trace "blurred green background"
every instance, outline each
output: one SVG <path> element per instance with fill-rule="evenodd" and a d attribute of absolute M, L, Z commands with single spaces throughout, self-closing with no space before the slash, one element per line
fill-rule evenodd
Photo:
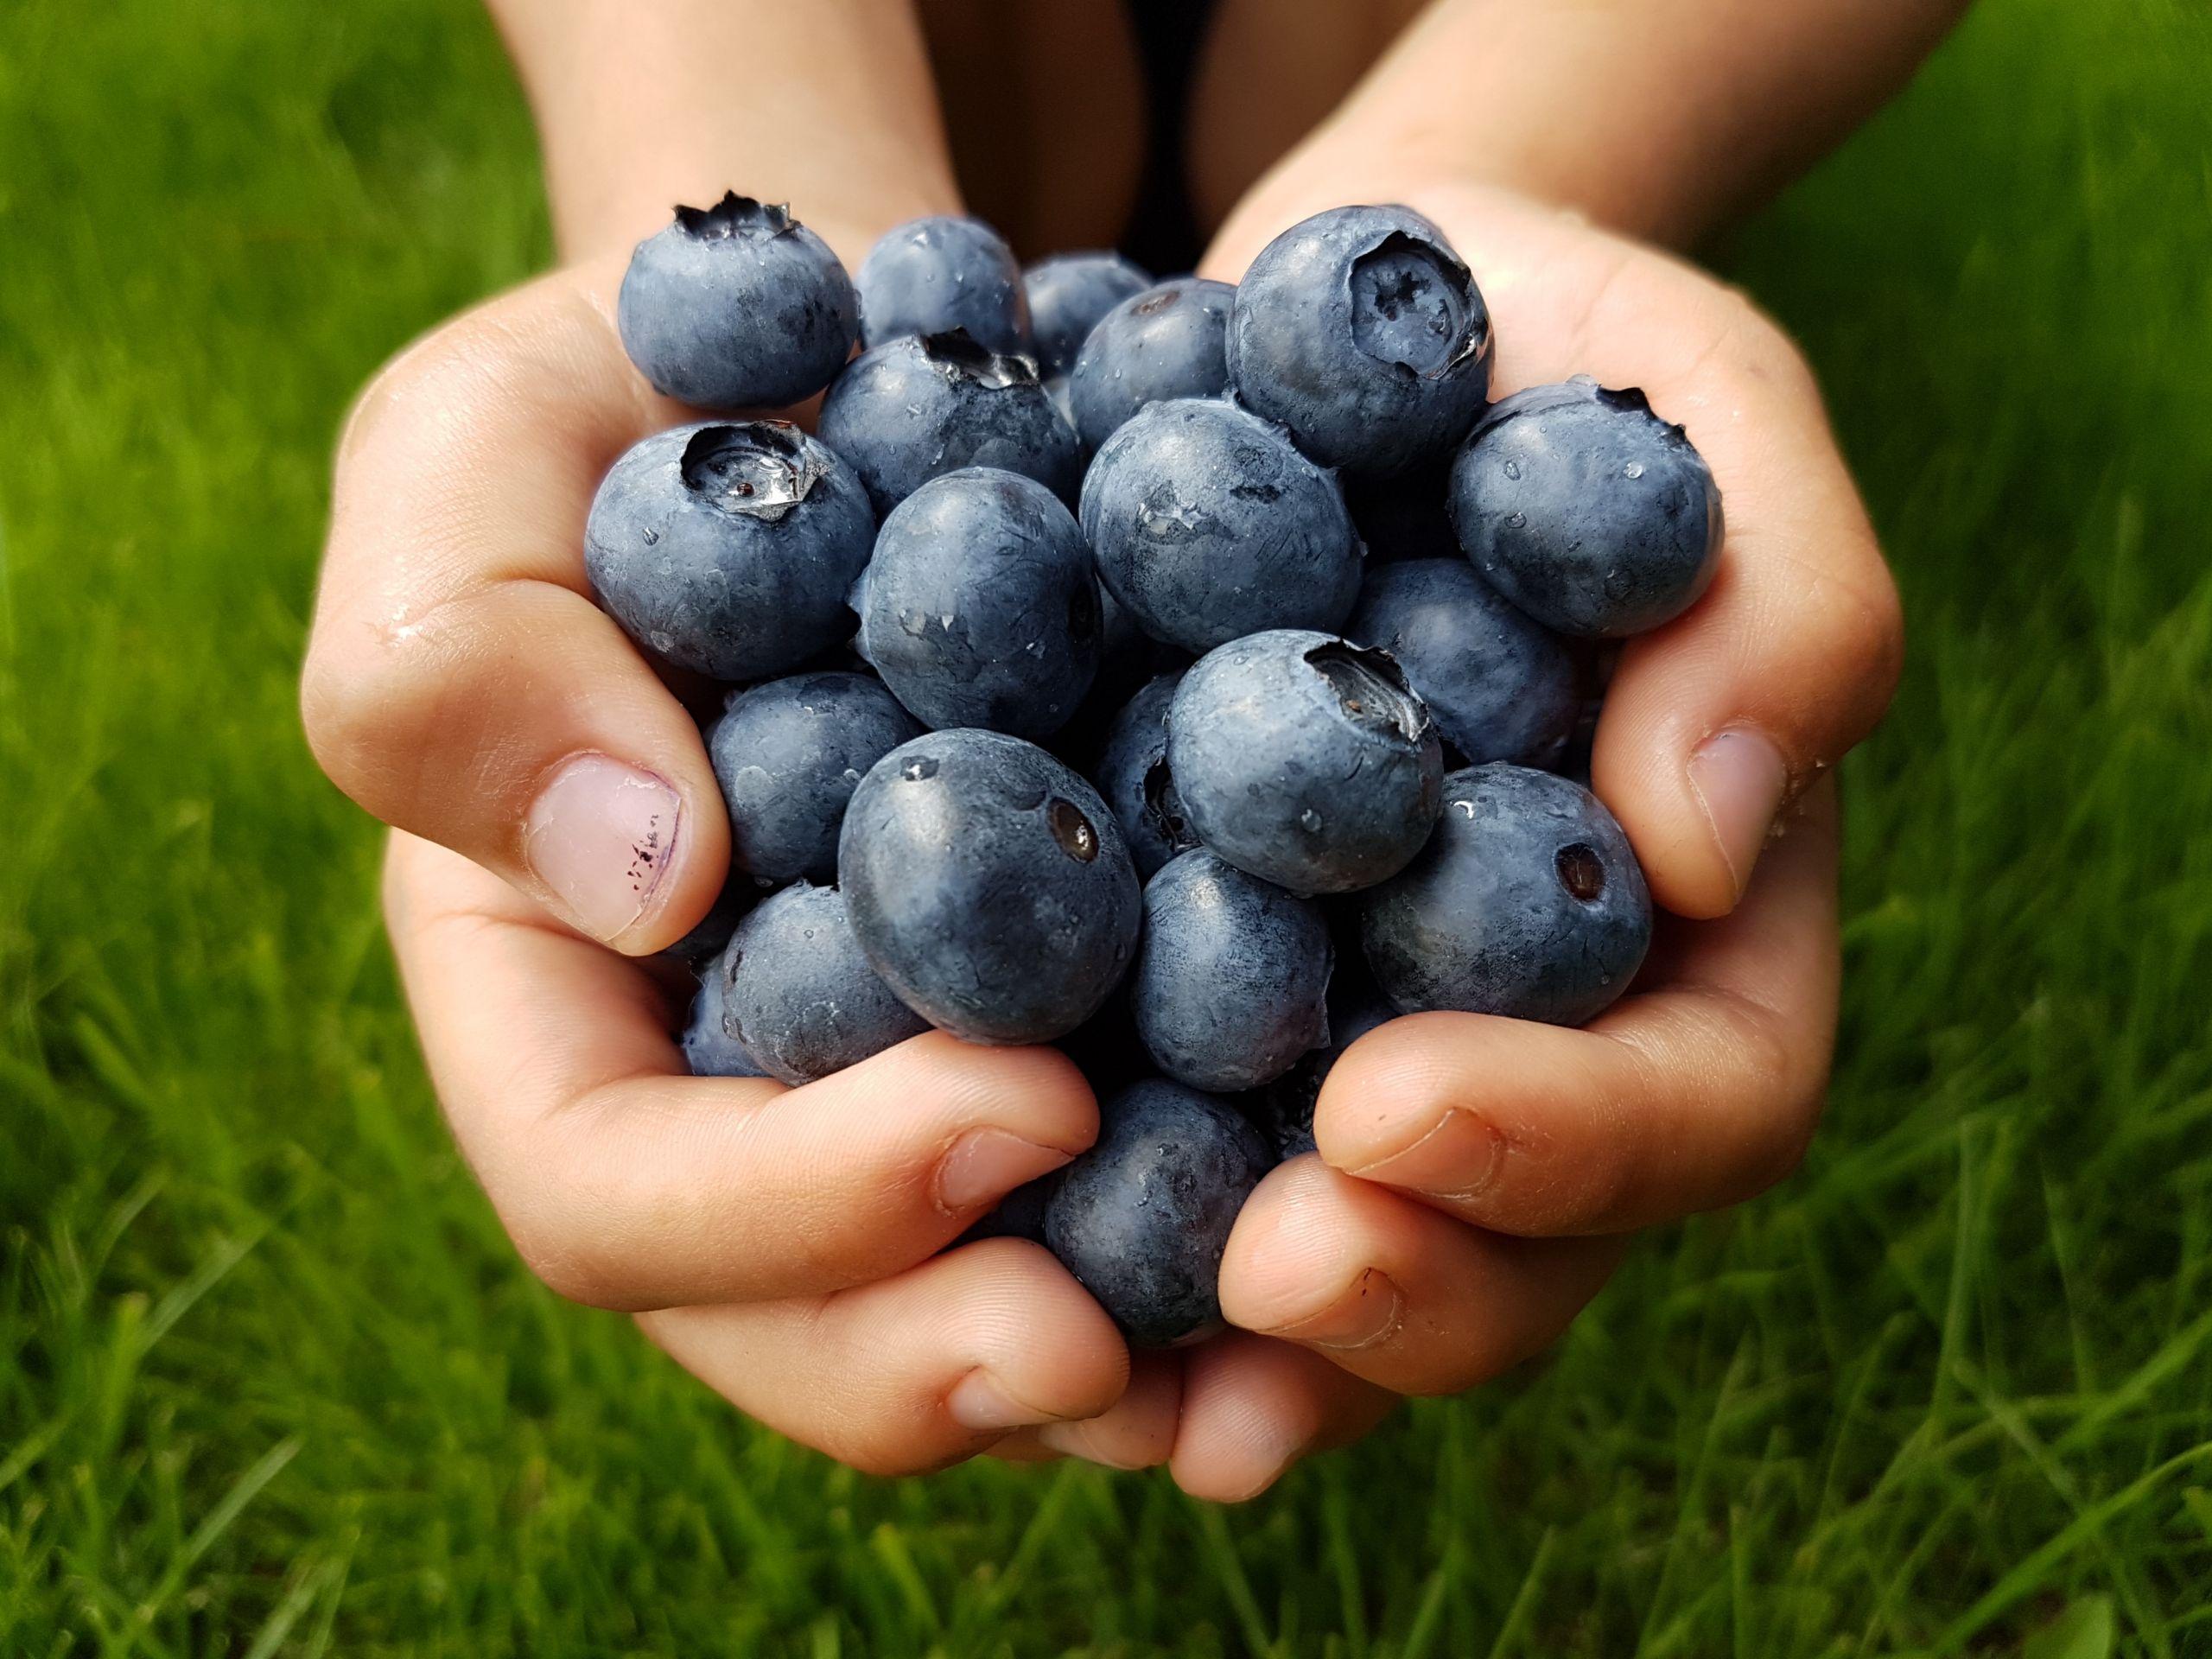
<path fill-rule="evenodd" d="M 739 1421 L 609 1317 L 560 1305 L 520 1271 L 441 1128 L 413 1051 L 372 907 L 376 834 L 311 767 L 292 707 L 335 424 L 353 389 L 410 334 L 541 263 L 548 248 L 525 115 L 474 6 L 393 0 L 311 7 L 16 0 L 0 16 L 0 1652 L 10 1656 L 799 1654 L 1793 1655 L 2212 1653 L 2212 15 L 2193 0 L 1988 0 L 1897 107 L 1714 256 L 1804 338 L 1909 597 L 1912 668 L 1890 725 L 1847 770 L 1850 985 L 1831 1120 L 1804 1173 L 1760 1202 L 1655 1237 L 1552 1357 L 1462 1402 L 1427 1406 L 1235 1512 L 1188 1504 L 1162 1479 L 978 1467 L 900 1485 L 856 1478 Z"/>

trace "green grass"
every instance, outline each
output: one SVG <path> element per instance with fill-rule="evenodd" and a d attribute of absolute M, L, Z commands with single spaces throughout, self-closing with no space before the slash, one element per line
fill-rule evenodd
<path fill-rule="evenodd" d="M 860 1479 L 740 1422 L 611 1318 L 559 1305 L 519 1271 L 442 1131 L 415 1057 L 372 907 L 373 833 L 310 766 L 291 709 L 334 424 L 353 387 L 408 335 L 544 257 L 528 129 L 486 27 L 465 3 L 228 7 L 18 0 L 0 20 L 0 1654 L 846 1655 L 1815 1656 L 2031 1652 L 2043 1659 L 2212 1654 L 2212 18 L 2183 0 L 1990 0 L 1900 105 L 1719 255 L 1800 334 L 1820 366 L 1910 603 L 1911 672 L 1886 730 L 1847 770 L 1849 994 L 1831 1120 L 1804 1173 L 1755 1205 L 1656 1236 L 1550 1359 L 1463 1402 L 1430 1405 L 1234 1513 L 1190 1505 L 1162 1479 L 977 1467 L 899 1485 Z"/>

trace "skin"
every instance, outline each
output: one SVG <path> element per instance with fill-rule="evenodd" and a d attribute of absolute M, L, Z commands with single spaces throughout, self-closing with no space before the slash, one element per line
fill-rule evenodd
<path fill-rule="evenodd" d="M 1267 238 L 1307 213 L 1348 201 L 1404 200 L 1435 219 L 1475 269 L 1498 329 L 1497 391 L 1581 372 L 1643 387 L 1707 456 L 1728 504 L 1729 536 L 1713 588 L 1683 618 L 1626 647 L 1596 743 L 1594 784 L 1630 834 L 1666 918 L 1638 988 L 1584 1031 L 1444 1014 L 1395 1021 L 1351 1046 L 1320 1091 L 1313 1154 L 1267 1177 L 1230 1237 L 1220 1290 L 1233 1331 L 1188 1351 L 1130 1355 L 1098 1308 L 1038 1246 L 1007 1238 L 935 1254 L 1012 1188 L 1075 1155 L 1096 1135 L 1096 1104 L 1074 1069 L 1050 1050 L 976 1050 L 928 1034 L 809 1087 L 686 1076 L 672 1036 L 682 995 L 647 957 L 706 914 L 728 861 L 727 829 L 696 726 L 587 594 L 580 537 L 594 484 L 626 445 L 684 416 L 629 369 L 613 333 L 613 296 L 630 243 L 731 181 L 793 202 L 850 264 L 893 223 L 963 207 L 929 67 L 929 41 L 983 6 L 829 0 L 810 10 L 810 50 L 745 99 L 728 99 L 721 69 L 778 25 L 767 0 L 604 9 L 584 0 L 494 0 L 543 130 L 563 265 L 410 346 L 365 392 L 341 442 L 328 552 L 302 696 L 310 742 L 339 785 L 392 825 L 385 910 L 429 1065 L 460 1142 L 529 1265 L 564 1295 L 635 1313 L 646 1334 L 746 1413 L 863 1470 L 914 1472 L 978 1453 L 1167 1466 L 1187 1491 L 1226 1501 L 1262 1491 L 1299 1458 L 1364 1433 L 1400 1397 L 1471 1387 L 1548 1343 L 1600 1287 L 1631 1230 L 1748 1198 L 1792 1168 L 1816 1122 L 1834 1033 L 1837 985 L 1834 791 L 1819 779 L 1878 719 L 1897 677 L 1902 638 L 1894 592 L 1802 361 L 1743 297 L 1631 236 L 1687 239 L 1783 181 L 1893 91 L 1960 9 L 1957 0 L 1664 0 L 1663 14 L 1576 0 L 1439 0 L 1392 46 L 1406 8 L 1228 0 L 1201 75 L 1192 171 L 1217 236 L 1202 273 L 1232 281 Z M 636 914 L 592 936 L 531 861 L 528 814 L 547 779 L 579 753 L 610 755 L 664 780 L 681 828 Z M 1014 172 L 975 199 L 1031 255 L 1051 204 L 1052 244 L 1102 245 L 1126 197 L 1128 125 L 1079 172 L 1048 121 L 960 100 L 952 130 L 994 118 Z M 1767 780 L 1730 796 L 1691 763 L 1719 741 Z M 1033 10 L 1066 30 L 1068 1 Z"/>

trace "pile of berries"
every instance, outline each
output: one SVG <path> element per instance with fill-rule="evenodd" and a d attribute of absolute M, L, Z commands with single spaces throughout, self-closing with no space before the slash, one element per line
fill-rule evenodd
<path fill-rule="evenodd" d="M 776 419 L 709 420 L 646 438 L 610 470 L 590 511 L 587 566 L 601 602 L 656 660 L 734 688 L 705 737 L 729 812 L 734 863 L 722 904 L 680 949 L 702 976 L 683 1047 L 696 1072 L 813 1081 L 933 1027 L 980 1045 L 1063 1044 L 1103 1098 L 1097 1145 L 982 1224 L 1043 1242 L 1140 1344 L 1184 1342 L 1213 1327 L 1222 1247 L 1243 1200 L 1275 1160 L 1308 1149 L 1320 1081 L 1350 1042 L 1397 1014 L 1446 1008 L 1577 1025 L 1609 1006 L 1638 970 L 1652 931 L 1647 886 L 1622 829 L 1578 780 L 1610 642 L 1678 615 L 1710 582 L 1722 533 L 1721 504 L 1703 459 L 1640 395 L 1580 378 L 1489 402 L 1491 324 L 1470 271 L 1433 223 L 1402 207 L 1346 207 L 1300 222 L 1264 248 L 1241 284 L 1148 276 L 1110 254 L 1069 255 L 1022 270 L 991 229 L 968 218 L 925 219 L 885 235 L 854 277 L 788 211 L 731 194 L 640 244 L 621 288 L 618 320 L 628 353 L 660 391 L 708 410 L 779 410 L 824 392 L 814 432 Z"/>

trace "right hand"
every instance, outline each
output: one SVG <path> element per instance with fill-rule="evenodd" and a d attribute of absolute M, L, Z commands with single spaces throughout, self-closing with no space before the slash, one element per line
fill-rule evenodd
<path fill-rule="evenodd" d="M 626 360 L 613 321 L 619 261 L 551 274 L 454 321 L 404 353 L 365 393 L 341 442 L 328 547 L 302 690 L 311 747 L 338 786 L 393 828 L 385 869 L 385 914 L 432 1078 L 464 1153 L 527 1263 L 572 1300 L 637 1313 L 647 1334 L 742 1409 L 791 1437 L 873 1472 L 918 1471 L 990 1449 L 1009 1458 L 1069 1453 L 1127 1468 L 1168 1460 L 1190 1491 L 1231 1498 L 1262 1486 L 1297 1450 L 1363 1428 L 1387 1396 L 1288 1344 L 1234 1337 L 1188 1355 L 1130 1355 L 1107 1316 L 1044 1249 L 1005 1239 L 940 1252 L 1014 1185 L 1073 1157 L 1096 1135 L 1096 1103 L 1077 1069 L 1053 1050 L 974 1048 L 933 1033 L 810 1087 L 689 1076 L 670 1033 L 677 986 L 648 957 L 700 920 L 722 885 L 729 849 L 721 796 L 692 717 L 590 595 L 582 563 L 582 527 L 597 480 L 629 444 L 691 413 L 655 395 Z"/>

